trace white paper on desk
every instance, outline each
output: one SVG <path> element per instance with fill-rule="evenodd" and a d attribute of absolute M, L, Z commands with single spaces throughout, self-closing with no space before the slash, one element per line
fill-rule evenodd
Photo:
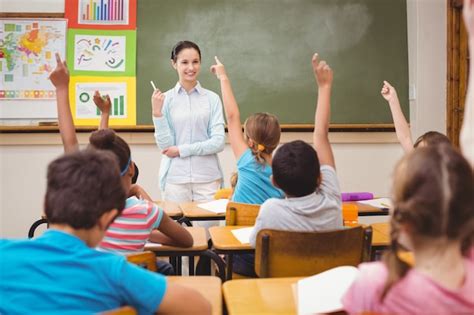
<path fill-rule="evenodd" d="M 247 227 L 245 228 L 235 229 L 231 231 L 234 236 L 243 244 L 248 244 L 250 240 L 250 236 L 252 232 L 254 227 Z"/>
<path fill-rule="evenodd" d="M 221 214 L 226 212 L 227 205 L 229 201 L 228 199 L 220 199 L 216 200 L 205 203 L 198 204 L 198 207 L 203 209 L 217 214 Z"/>
<path fill-rule="evenodd" d="M 342 298 L 352 284 L 359 272 L 357 268 L 352 266 L 343 266 L 341 267 L 337 267 L 311 277 L 300 280 L 297 284 L 297 305 L 298 315 L 303 315 L 319 313 L 328 313 L 341 310 L 343 309 Z"/>
<path fill-rule="evenodd" d="M 392 208 L 393 205 L 391 199 L 389 198 L 376 198 L 378 199 L 366 200 L 362 201 L 358 201 L 358 203 L 365 204 L 372 206 L 377 208 L 384 209 Z"/>

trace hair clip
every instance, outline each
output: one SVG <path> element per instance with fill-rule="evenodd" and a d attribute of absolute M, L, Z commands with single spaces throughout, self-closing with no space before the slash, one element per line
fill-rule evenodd
<path fill-rule="evenodd" d="M 265 146 L 261 144 L 257 144 L 257 150 L 260 151 L 264 151 L 265 150 Z"/>

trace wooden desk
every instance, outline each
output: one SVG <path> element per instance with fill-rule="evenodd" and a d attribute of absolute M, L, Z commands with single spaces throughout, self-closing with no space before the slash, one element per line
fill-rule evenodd
<path fill-rule="evenodd" d="M 224 273 L 225 265 L 220 257 L 213 252 L 209 250 L 205 228 L 201 227 L 185 227 L 192 235 L 194 242 L 192 247 L 188 247 L 186 248 L 159 244 L 148 242 L 145 246 L 144 250 L 148 250 L 153 252 L 158 256 L 169 256 L 175 268 L 177 274 L 181 274 L 181 257 L 185 256 L 189 256 L 189 274 L 194 276 L 194 256 L 206 256 L 213 260 L 217 264 L 219 272 L 222 274 Z"/>
<path fill-rule="evenodd" d="M 295 278 L 276 278 L 254 279 L 234 280 L 228 281 L 223 284 L 223 292 L 225 301 L 229 315 L 257 314 L 261 315 L 268 314 L 296 314 L 296 303 L 293 296 L 292 285 L 302 278 L 297 277 Z"/>
<path fill-rule="evenodd" d="M 190 288 L 194 289 L 200 293 L 211 303 L 213 315 L 222 315 L 222 299 L 221 282 L 220 278 L 211 276 L 198 276 L 194 277 L 172 276 L 166 277 L 170 283 L 177 284 Z"/>
<path fill-rule="evenodd" d="M 197 206 L 198 204 L 203 202 L 187 202 L 185 203 L 180 203 L 179 205 L 183 213 L 183 218 L 178 222 L 182 223 L 186 223 L 188 226 L 192 226 L 191 221 L 206 221 L 221 220 L 225 220 L 225 213 L 219 214 L 209 211 L 203 209 Z"/>
<path fill-rule="evenodd" d="M 174 219 L 178 219 L 182 217 L 183 214 L 181 209 L 178 203 L 170 201 L 166 201 L 156 200 L 155 203 L 156 204 L 163 209 L 168 216 Z"/>
<path fill-rule="evenodd" d="M 226 254 L 230 252 L 235 253 L 243 253 L 252 252 L 255 250 L 248 244 L 243 244 L 232 234 L 232 230 L 237 229 L 245 228 L 248 226 L 219 226 L 215 227 L 210 227 L 209 231 L 214 248 L 221 253 Z"/>
<path fill-rule="evenodd" d="M 390 212 L 386 209 L 382 209 L 365 204 L 357 202 L 343 202 L 343 204 L 350 205 L 354 205 L 358 207 L 358 215 L 361 216 L 365 216 L 384 215 L 388 215 Z"/>

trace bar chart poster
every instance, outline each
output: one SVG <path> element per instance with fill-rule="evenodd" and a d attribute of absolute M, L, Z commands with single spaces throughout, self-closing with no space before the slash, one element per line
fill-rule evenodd
<path fill-rule="evenodd" d="M 72 75 L 79 75 L 134 76 L 136 73 L 136 31 L 122 30 L 117 31 L 105 30 L 91 30 L 69 29 L 67 45 L 68 53 L 68 64 L 72 66 L 70 70 Z"/>
<path fill-rule="evenodd" d="M 110 126 L 119 125 L 123 126 L 136 124 L 135 78 L 126 77 L 117 79 L 113 81 L 106 77 L 71 77 L 70 89 L 72 89 L 71 97 L 72 111 L 75 123 L 78 125 L 97 125 L 100 119 L 100 112 L 95 104 L 93 100 L 94 93 L 97 91 L 103 96 L 109 95 L 111 101 Z"/>
<path fill-rule="evenodd" d="M 109 29 L 136 29 L 136 12 L 137 0 L 65 0 L 65 17 L 69 19 L 69 27 L 72 28 Z"/>

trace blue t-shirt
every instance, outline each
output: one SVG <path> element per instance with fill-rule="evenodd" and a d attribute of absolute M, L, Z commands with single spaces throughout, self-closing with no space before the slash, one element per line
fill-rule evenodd
<path fill-rule="evenodd" d="M 121 256 L 109 253 L 100 252 L 88 247 L 82 240 L 75 236 L 58 230 L 49 229 L 41 236 L 31 240 L 0 240 L 0 314 L 27 314 L 32 312 L 36 314 L 90 314 L 118 308 L 125 305 L 132 306 L 141 314 L 150 314 L 155 312 L 162 300 L 166 290 L 166 278 L 129 263 Z"/>
<path fill-rule="evenodd" d="M 263 165 L 257 162 L 249 147 L 242 155 L 237 162 L 238 177 L 237 184 L 234 191 L 232 199 L 235 202 L 254 204 L 261 204 L 269 198 L 280 198 L 284 197 L 283 192 L 272 185 L 270 178 L 272 171 L 271 167 L 267 164 Z"/>

